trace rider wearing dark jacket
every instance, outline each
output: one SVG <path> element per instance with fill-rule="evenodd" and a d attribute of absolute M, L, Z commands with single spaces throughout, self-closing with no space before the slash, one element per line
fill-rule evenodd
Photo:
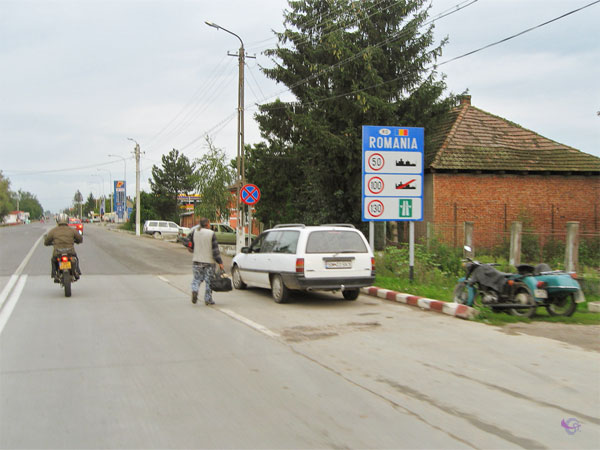
<path fill-rule="evenodd" d="M 60 254 L 61 251 L 67 251 L 69 255 L 77 256 L 74 246 L 75 243 L 82 243 L 83 239 L 82 235 L 72 228 L 68 226 L 68 216 L 63 213 L 58 215 L 57 221 L 58 225 L 45 235 L 44 245 L 47 246 L 54 245 L 54 250 L 51 260 L 52 272 L 52 276 L 54 279 L 56 272 L 56 268 L 55 257 Z M 79 267 L 78 257 L 76 269 L 78 274 L 81 274 Z"/>

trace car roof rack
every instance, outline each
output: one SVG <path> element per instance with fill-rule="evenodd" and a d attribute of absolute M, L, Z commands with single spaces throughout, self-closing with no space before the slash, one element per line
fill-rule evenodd
<path fill-rule="evenodd" d="M 274 228 L 281 228 L 296 227 L 305 228 L 306 226 L 306 225 L 298 223 L 292 223 L 288 224 L 278 224 L 273 227 Z"/>
<path fill-rule="evenodd" d="M 333 223 L 331 224 L 322 224 L 319 226 L 323 226 L 340 227 L 354 228 L 356 227 L 352 224 L 337 223 Z"/>

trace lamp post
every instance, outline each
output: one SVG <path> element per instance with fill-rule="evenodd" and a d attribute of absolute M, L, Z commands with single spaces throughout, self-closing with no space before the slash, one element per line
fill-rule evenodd
<path fill-rule="evenodd" d="M 97 168 L 97 171 L 107 171 L 109 174 L 109 191 L 110 193 L 110 191 L 112 184 L 112 175 L 110 170 L 108 169 Z M 109 198 L 110 196 L 111 200 L 111 203 L 110 201 L 111 207 L 110 213 L 111 212 L 113 212 L 112 197 L 109 193 Z M 103 191 L 103 197 L 104 195 L 104 189 Z"/>
<path fill-rule="evenodd" d="M 239 70 L 238 97 L 238 116 L 237 137 L 236 141 L 237 145 L 237 166 L 236 189 L 236 205 L 237 215 L 236 240 L 236 253 L 240 252 L 245 240 L 244 235 L 242 212 L 242 206 L 240 202 L 240 189 L 245 182 L 244 157 L 244 69 L 245 53 L 243 41 L 238 35 L 212 22 L 206 21 L 205 24 L 218 30 L 222 30 L 236 37 L 240 42 L 240 48 L 238 52 Z"/>
<path fill-rule="evenodd" d="M 128 137 L 127 139 L 131 141 L 135 142 L 136 173 L 136 236 L 140 236 L 140 147 L 138 143 L 133 139 Z"/>

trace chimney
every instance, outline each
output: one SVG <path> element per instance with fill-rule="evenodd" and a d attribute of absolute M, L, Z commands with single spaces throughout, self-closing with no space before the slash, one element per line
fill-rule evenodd
<path fill-rule="evenodd" d="M 470 106 L 471 104 L 471 95 L 463 95 L 459 97 L 461 106 L 464 105 Z"/>

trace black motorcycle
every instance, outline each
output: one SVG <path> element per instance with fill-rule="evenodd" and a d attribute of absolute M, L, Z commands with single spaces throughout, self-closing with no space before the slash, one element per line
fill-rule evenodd
<path fill-rule="evenodd" d="M 531 317 L 535 314 L 537 305 L 535 300 L 523 278 L 523 274 L 506 273 L 500 272 L 494 266 L 498 264 L 485 264 L 467 257 L 464 264 L 466 271 L 465 276 L 460 278 L 454 290 L 453 297 L 455 302 L 471 306 L 475 304 L 488 306 L 494 311 L 505 311 L 515 316 L 524 317 Z"/>
<path fill-rule="evenodd" d="M 59 248 L 57 251 L 59 252 L 54 261 L 56 269 L 54 281 L 64 287 L 65 297 L 71 297 L 71 285 L 78 280 L 80 276 L 77 269 L 78 265 L 77 257 L 66 251 L 61 251 Z"/>

